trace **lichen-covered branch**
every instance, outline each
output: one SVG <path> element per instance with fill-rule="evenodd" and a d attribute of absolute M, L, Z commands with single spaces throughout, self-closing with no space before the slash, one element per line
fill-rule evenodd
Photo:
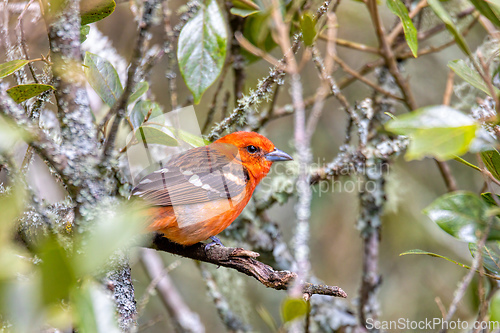
<path fill-rule="evenodd" d="M 297 274 L 289 271 L 276 271 L 271 267 L 254 259 L 260 254 L 240 248 L 233 248 L 214 246 L 205 251 L 205 244 L 199 243 L 186 247 L 172 242 L 158 234 L 154 238 L 151 247 L 158 250 L 209 263 L 225 267 L 234 269 L 249 276 L 253 277 L 267 287 L 279 290 L 286 290 L 297 277 Z M 340 288 L 335 286 L 319 285 L 308 283 L 303 283 L 303 292 L 311 295 L 316 294 L 327 295 L 337 297 L 346 298 L 347 294 Z"/>

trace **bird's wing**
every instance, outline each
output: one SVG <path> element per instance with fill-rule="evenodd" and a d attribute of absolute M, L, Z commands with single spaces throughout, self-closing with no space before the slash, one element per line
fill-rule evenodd
<path fill-rule="evenodd" d="M 174 158 L 163 168 L 142 178 L 138 184 L 132 191 L 132 196 L 138 196 L 151 205 L 160 206 L 170 206 L 200 203 L 220 199 L 230 199 L 236 197 L 244 190 L 249 178 L 247 169 L 235 160 L 239 157 L 229 158 L 227 152 L 227 146 L 223 150 L 214 148 L 213 143 L 211 146 L 201 147 L 192 149 Z M 234 145 L 231 149 L 237 149 Z"/>

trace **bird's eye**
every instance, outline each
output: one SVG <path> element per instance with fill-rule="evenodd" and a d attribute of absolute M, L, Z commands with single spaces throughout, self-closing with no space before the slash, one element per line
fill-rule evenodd
<path fill-rule="evenodd" d="M 258 148 L 252 145 L 250 145 L 246 147 L 247 151 L 251 154 L 253 154 L 257 152 L 258 150 Z"/>

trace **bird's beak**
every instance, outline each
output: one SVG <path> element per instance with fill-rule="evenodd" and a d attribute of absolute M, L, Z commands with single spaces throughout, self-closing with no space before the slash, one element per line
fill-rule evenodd
<path fill-rule="evenodd" d="M 291 156 L 284 152 L 276 148 L 275 149 L 275 150 L 264 155 L 265 159 L 272 162 L 281 161 L 286 161 L 293 160 L 293 158 Z"/>

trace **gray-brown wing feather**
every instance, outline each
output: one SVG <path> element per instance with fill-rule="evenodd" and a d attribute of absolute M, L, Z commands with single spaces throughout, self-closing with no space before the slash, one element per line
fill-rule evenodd
<path fill-rule="evenodd" d="M 199 203 L 225 198 L 230 199 L 240 194 L 245 188 L 248 178 L 248 172 L 245 167 L 216 150 L 211 149 L 207 146 L 193 149 L 172 159 L 167 166 L 144 177 L 132 191 L 132 195 L 142 198 L 149 204 L 157 206 L 168 206 Z"/>

